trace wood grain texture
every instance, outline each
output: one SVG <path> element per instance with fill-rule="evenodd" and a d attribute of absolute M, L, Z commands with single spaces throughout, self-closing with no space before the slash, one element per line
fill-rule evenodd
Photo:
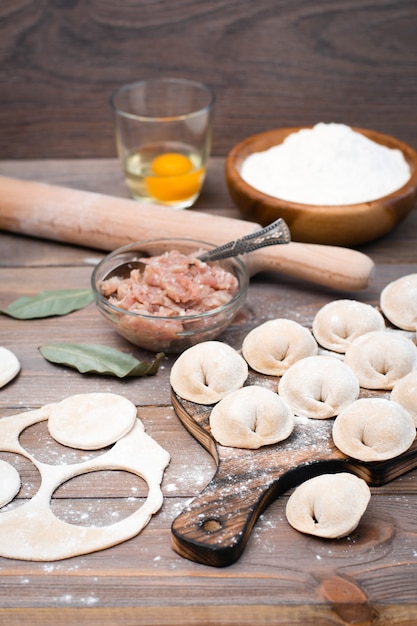
<path fill-rule="evenodd" d="M 366 463 L 349 458 L 334 446 L 332 435 L 333 420 L 310 420 L 308 425 L 296 423 L 293 432 L 289 438 L 274 445 L 262 447 L 256 450 L 233 448 L 218 444 L 211 433 L 209 422 L 212 407 L 188 402 L 172 391 L 172 404 L 177 415 L 189 432 L 211 453 L 217 464 L 216 473 L 211 481 L 174 521 L 172 525 L 172 545 L 179 554 L 197 562 L 216 567 L 224 567 L 232 564 L 242 555 L 257 519 L 273 501 L 301 483 L 318 475 L 343 471 L 352 472 L 372 486 L 381 486 L 417 467 L 417 441 L 401 456 L 382 462 Z M 260 375 L 250 370 L 246 384 L 263 386 L 278 392 L 278 377 Z M 370 393 L 362 389 L 360 397 L 390 397 L 382 393 Z"/>
<path fill-rule="evenodd" d="M 246 0 L 175 0 L 132 0 L 125 4 L 112 0 L 98 0 L 69 2 L 48 0 L 8 0 L 0 4 L 0 158 L 107 157 L 115 154 L 111 117 L 108 102 L 109 94 L 121 84 L 153 76 L 181 76 L 206 82 L 217 92 L 217 106 L 213 151 L 214 155 L 225 155 L 233 145 L 247 136 L 271 128 L 309 124 L 321 121 L 343 122 L 393 135 L 417 148 L 417 130 L 414 122 L 417 105 L 417 44 L 415 34 L 417 7 L 413 0 L 379 0 L 334 0 L 330 1 Z"/>
<path fill-rule="evenodd" d="M 285 522 L 286 494 L 270 504 L 257 521 L 241 559 L 227 568 L 213 568 L 181 558 L 170 546 L 171 524 L 193 497 L 197 496 L 212 479 L 217 464 L 175 417 L 170 398 L 169 375 L 171 357 L 166 359 L 157 377 L 125 381 L 92 375 L 83 376 L 74 371 L 44 361 L 37 347 L 52 340 L 100 342 L 144 358 L 148 354 L 128 344 L 110 329 L 92 306 L 65 317 L 23 322 L 0 315 L 0 344 L 12 349 L 23 363 L 19 378 L 0 390 L 0 419 L 74 393 L 108 391 L 122 394 L 135 403 L 147 430 L 172 456 L 162 484 L 164 506 L 139 536 L 111 549 L 55 563 L 34 563 L 0 558 L 0 622 L 12 626 L 81 626 L 136 626 L 142 624 L 157 626 L 251 626 L 266 624 L 305 626 L 415 626 L 417 619 L 416 587 L 417 579 L 417 474 L 415 470 L 380 487 L 372 488 L 371 502 L 358 532 L 343 540 L 325 541 L 300 535 Z M 0 310 L 18 296 L 57 286 L 87 287 L 93 265 L 102 254 L 94 250 L 0 232 Z M 309 325 L 320 306 L 347 293 L 314 286 L 299 280 L 266 272 L 252 278 L 246 307 L 223 338 L 238 350 L 248 330 L 272 317 L 285 316 Z M 115 510 L 122 517 L 141 501 L 143 485 L 120 472 L 104 478 L 93 474 L 83 482 L 71 481 L 56 492 L 52 505 L 59 516 L 98 523 Z M 118 195 L 125 194 L 116 160 L 24 161 L 0 163 L 0 173 Z M 416 240 L 417 214 L 415 209 L 393 233 L 362 248 L 377 264 L 373 285 L 355 297 L 376 305 L 382 287 L 391 280 L 417 270 Z M 203 209 L 216 214 L 236 215 L 223 181 L 223 159 L 214 159 L 201 201 Z M 54 452 L 62 459 L 63 450 L 46 442 L 43 429 L 29 429 L 24 435 L 25 445 L 45 459 Z M 23 488 L 18 500 L 25 501 L 40 484 L 32 465 L 22 466 Z"/>

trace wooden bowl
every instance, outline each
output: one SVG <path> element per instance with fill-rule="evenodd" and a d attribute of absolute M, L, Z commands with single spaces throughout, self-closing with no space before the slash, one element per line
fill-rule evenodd
<path fill-rule="evenodd" d="M 246 219 L 266 225 L 281 217 L 286 221 L 291 231 L 292 239 L 296 241 L 353 247 L 378 238 L 386 234 L 399 224 L 415 206 L 417 198 L 417 153 L 408 145 L 390 136 L 373 131 L 357 128 L 353 129 L 374 141 L 387 147 L 400 149 L 411 168 L 411 178 L 404 186 L 392 193 L 376 200 L 356 204 L 335 206 L 308 205 L 279 199 L 259 191 L 244 181 L 240 175 L 240 170 L 243 162 L 251 153 L 263 151 L 282 142 L 289 134 L 300 130 L 304 127 L 290 127 L 276 129 L 252 136 L 242 141 L 231 150 L 226 159 L 225 168 L 226 182 L 232 199 Z"/>

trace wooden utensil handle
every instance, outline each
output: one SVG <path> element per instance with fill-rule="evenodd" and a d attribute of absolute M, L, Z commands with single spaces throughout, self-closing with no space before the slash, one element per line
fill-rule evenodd
<path fill-rule="evenodd" d="M 131 200 L 58 186 L 0 176 L 0 229 L 22 234 L 90 247 L 108 251 L 134 241 L 161 237 L 161 236 L 193 238 L 219 245 L 255 231 L 260 225 L 242 220 L 210 215 L 196 210 L 180 211 L 154 205 L 148 205 Z M 292 242 L 286 245 L 278 245 L 251 253 L 244 258 L 251 274 L 266 270 L 276 271 L 320 284 L 343 290 L 361 290 L 368 286 L 373 274 L 374 265 L 370 258 L 358 251 L 342 248 Z"/>
<path fill-rule="evenodd" d="M 277 457 L 275 467 L 260 466 L 255 470 L 249 471 L 246 463 L 241 465 L 232 458 L 230 462 L 222 460 L 212 480 L 200 495 L 196 497 L 174 521 L 171 527 L 171 541 L 173 549 L 187 559 L 215 567 L 223 567 L 234 563 L 243 553 L 257 519 L 271 502 L 294 486 L 315 475 L 342 467 L 345 462 L 341 455 L 336 451 L 333 457 L 324 460 L 320 458 L 314 463 L 314 456 L 306 462 L 297 465 L 298 458 L 281 465 Z"/>
<path fill-rule="evenodd" d="M 231 466 L 228 470 L 225 463 L 217 469 L 216 475 L 200 495 L 196 497 L 186 509 L 176 517 L 171 527 L 171 540 L 172 548 L 184 558 L 215 567 L 223 567 L 231 564 L 239 558 L 244 550 L 256 520 L 266 505 L 267 497 L 261 498 L 268 489 L 265 485 L 259 490 L 259 483 L 254 487 L 246 484 L 236 472 L 236 467 Z"/>

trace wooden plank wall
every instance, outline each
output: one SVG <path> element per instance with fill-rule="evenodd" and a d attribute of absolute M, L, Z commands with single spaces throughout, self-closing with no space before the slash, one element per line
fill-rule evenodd
<path fill-rule="evenodd" d="M 111 117 L 108 102 L 109 94 L 121 84 L 152 76 L 181 76 L 206 82 L 217 92 L 217 106 L 213 154 L 221 157 L 236 143 L 248 135 L 273 127 L 335 121 L 370 128 L 396 136 L 417 148 L 417 2 L 413 0 L 0 0 L 0 159 L 60 157 L 115 157 Z"/>

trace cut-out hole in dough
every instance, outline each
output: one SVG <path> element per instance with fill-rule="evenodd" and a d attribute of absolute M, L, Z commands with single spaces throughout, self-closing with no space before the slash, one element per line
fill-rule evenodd
<path fill-rule="evenodd" d="M 0 419 L 0 452 L 2 443 L 6 451 L 27 457 L 36 466 L 41 476 L 41 486 L 37 492 L 16 509 L 8 507 L 0 513 L 0 555 L 7 558 L 40 561 L 53 561 L 105 549 L 134 537 L 145 527 L 151 518 L 162 506 L 163 498 L 160 487 L 164 471 L 170 460 L 170 455 L 147 434 L 141 421 L 136 417 L 133 427 L 108 450 L 95 458 L 75 464 L 52 465 L 39 462 L 23 448 L 19 440 L 21 432 L 32 425 L 47 420 L 50 414 L 51 404 L 40 408 Z M 80 526 L 62 521 L 50 509 L 52 494 L 58 492 L 58 488 L 74 477 L 91 472 L 116 469 L 123 470 L 143 478 L 149 487 L 146 498 L 136 499 L 141 501 L 139 508 L 125 518 L 104 526 Z M 110 402 L 117 405 L 119 397 L 107 393 Z M 80 407 L 87 399 L 83 395 L 80 399 Z"/>
<path fill-rule="evenodd" d="M 126 518 L 140 508 L 149 491 L 147 483 L 138 475 L 122 470 L 100 470 L 73 477 L 58 487 L 52 496 L 50 507 L 55 516 L 59 519 L 70 524 L 99 527 L 113 524 Z"/>
<path fill-rule="evenodd" d="M 19 440 L 21 446 L 39 462 L 54 465 L 69 465 L 78 463 L 97 458 L 107 451 L 110 447 L 104 448 L 97 450 L 82 450 L 69 447 L 59 443 L 50 435 L 46 420 L 26 427 L 20 435 Z"/>

